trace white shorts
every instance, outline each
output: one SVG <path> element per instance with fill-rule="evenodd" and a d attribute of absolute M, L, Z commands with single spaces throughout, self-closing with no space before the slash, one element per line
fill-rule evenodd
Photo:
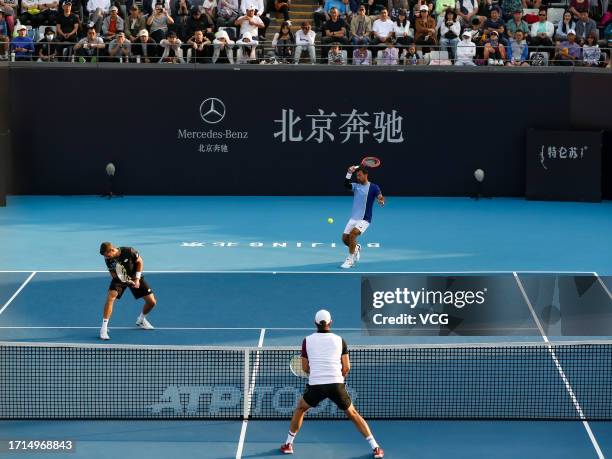
<path fill-rule="evenodd" d="M 362 234 L 366 231 L 370 224 L 370 223 L 364 220 L 360 220 L 350 219 L 347 224 L 344 230 L 344 234 L 350 234 L 353 228 L 357 228 L 361 233 Z"/>

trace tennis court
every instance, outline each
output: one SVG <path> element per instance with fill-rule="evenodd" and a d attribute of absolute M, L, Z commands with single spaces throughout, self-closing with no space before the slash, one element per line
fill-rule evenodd
<path fill-rule="evenodd" d="M 73 346 L 97 346 L 101 312 L 109 277 L 97 249 L 102 240 L 136 247 L 143 257 L 146 277 L 159 301 L 149 318 L 157 329 L 145 332 L 133 326 L 141 305 L 128 294 L 117 304 L 110 325 L 111 345 L 232 347 L 234 354 L 220 354 L 217 361 L 229 365 L 247 351 L 251 356 L 246 392 L 272 382 L 284 356 L 268 366 L 258 348 L 299 346 L 304 335 L 310 333 L 313 313 L 323 306 L 333 313 L 335 330 L 351 345 L 393 346 L 404 345 L 460 345 L 560 342 L 604 342 L 612 337 L 612 260 L 608 235 L 612 233 L 612 203 L 593 204 L 538 202 L 508 199 L 391 198 L 384 209 L 378 209 L 371 228 L 365 233 L 363 260 L 350 272 L 338 270 L 345 253 L 339 239 L 351 198 L 189 197 L 127 197 L 109 201 L 92 197 L 12 197 L 0 213 L 0 341 L 24 344 L 67 343 Z M 63 439 L 76 441 L 76 451 L 65 457 L 166 457 L 255 458 L 276 457 L 287 432 L 288 419 L 268 419 L 265 403 L 261 420 L 250 407 L 251 420 L 219 419 L 73 420 L 0 420 L 0 439 Z M 602 458 L 612 456 L 612 423 L 604 421 L 454 420 L 376 420 L 369 423 L 389 458 L 490 457 Z M 369 336 L 362 333 L 360 315 L 360 285 L 363 273 L 378 275 L 389 273 L 445 274 L 454 276 L 495 275 L 507 294 L 502 311 L 476 336 Z M 295 443 L 296 457 L 369 458 L 368 446 L 348 421 L 306 421 Z M 580 418 L 558 368 L 544 347 L 544 358 L 518 361 L 525 373 L 542 365 L 551 367 L 540 379 L 548 389 L 543 407 L 565 406 L 565 413 Z M 541 301 L 542 290 L 548 288 L 562 314 L 568 304 L 589 304 L 593 309 L 573 309 L 560 320 L 551 319 L 549 304 Z M 425 381 L 441 397 L 455 394 L 457 378 Z M 604 378 L 612 365 L 609 347 L 595 360 Z M 572 364 L 584 359 L 578 354 L 559 358 L 559 366 L 571 376 Z M 593 394 L 603 412 L 612 406 L 611 391 Z M 583 302 L 564 294 L 563 282 L 571 277 Z M 594 336 L 563 336 L 561 325 L 572 330 L 590 330 Z M 381 417 L 395 406 L 380 400 Z M 370 368 L 371 385 L 376 384 L 376 369 Z M 113 390 L 98 403 L 111 403 Z M 43 397 L 36 406 L 54 405 Z M 19 457 L 35 457 L 39 454 L 19 453 Z"/>

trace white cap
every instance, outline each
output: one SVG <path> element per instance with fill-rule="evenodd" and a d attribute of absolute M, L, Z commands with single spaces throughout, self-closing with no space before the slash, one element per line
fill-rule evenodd
<path fill-rule="evenodd" d="M 571 34 L 576 35 L 576 34 L 575 30 L 571 29 L 567 31 L 566 35 L 567 35 Z"/>
<path fill-rule="evenodd" d="M 330 312 L 324 309 L 322 309 L 317 312 L 315 316 L 315 324 L 319 324 L 323 321 L 327 324 L 331 324 L 331 316 Z"/>
<path fill-rule="evenodd" d="M 472 35 L 471 34 L 468 30 L 465 30 L 462 34 L 463 37 L 467 37 L 471 38 Z"/>
<path fill-rule="evenodd" d="M 422 5 L 419 7 L 419 11 L 429 11 L 429 9 L 427 5 Z"/>
<path fill-rule="evenodd" d="M 24 25 L 20 25 L 16 27 L 17 32 L 18 31 L 23 30 L 27 30 L 27 27 Z"/>

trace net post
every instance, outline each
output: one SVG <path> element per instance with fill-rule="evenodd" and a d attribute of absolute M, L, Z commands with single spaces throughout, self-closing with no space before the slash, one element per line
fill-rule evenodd
<path fill-rule="evenodd" d="M 250 382 L 250 349 L 246 348 L 244 351 L 244 369 L 243 392 L 244 393 L 243 400 L 243 419 L 248 420 L 250 409 L 250 392 L 249 388 Z"/>

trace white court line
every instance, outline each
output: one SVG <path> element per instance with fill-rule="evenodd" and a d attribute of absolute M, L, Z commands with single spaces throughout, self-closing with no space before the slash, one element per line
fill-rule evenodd
<path fill-rule="evenodd" d="M 263 327 L 157 327 L 156 325 L 155 330 L 175 330 L 179 331 L 184 330 L 188 331 L 191 330 L 246 330 L 261 330 Z M 0 326 L 0 329 L 82 329 L 99 329 L 99 326 Z M 294 330 L 314 330 L 314 327 L 266 327 L 267 330 L 289 331 Z M 137 327 L 131 326 L 113 326 L 112 329 L 119 330 L 133 330 Z M 361 331 L 361 328 L 348 328 L 334 327 L 334 330 L 349 331 Z M 533 328 L 525 328 L 528 329 L 535 329 Z"/>
<path fill-rule="evenodd" d="M 597 272 L 593 272 L 593 273 L 596 277 L 598 281 L 604 290 L 608 295 L 611 300 L 612 298 L 612 294 L 603 281 L 600 277 Z"/>
<path fill-rule="evenodd" d="M 513 274 L 515 271 L 523 274 L 588 274 L 592 276 L 593 272 L 581 271 L 533 271 L 527 270 L 497 271 L 479 270 L 481 271 L 312 271 L 268 270 L 167 270 L 148 270 L 143 273 L 163 274 L 280 274 L 333 274 L 337 275 L 366 274 Z M 108 273 L 108 270 L 35 270 L 39 273 L 71 273 L 80 274 L 93 273 Z M 27 273 L 32 272 L 32 270 L 0 270 L 0 273 Z"/>
<path fill-rule="evenodd" d="M 577 412 L 596 452 L 599 459 L 606 459 L 592 431 L 588 422 L 585 418 L 583 411 L 564 371 L 560 363 L 552 346 L 553 345 L 547 347 L 549 352 L 560 375 Z M 524 299 L 527 304 L 545 343 L 550 344 L 549 340 L 545 333 L 540 321 L 534 309 L 532 304 L 527 295 L 523 285 L 516 272 L 513 274 Z"/>
<path fill-rule="evenodd" d="M 236 454 L 236 459 L 241 459 L 244 447 L 245 438 L 248 425 L 248 414 L 250 413 L 251 405 L 251 398 L 253 394 L 255 386 L 255 382 L 257 374 L 259 370 L 259 361 L 260 357 L 258 351 L 253 368 L 253 372 L 251 378 L 251 382 L 248 389 L 248 394 L 245 394 L 248 396 L 247 407 L 248 405 L 247 412 L 245 418 L 242 423 L 239 441 Z M 266 329 L 262 327 L 258 343 L 258 348 L 262 348 L 266 330 Z"/>
<path fill-rule="evenodd" d="M 30 281 L 36 274 L 38 272 L 34 271 L 30 273 L 30 275 L 21 285 L 18 289 L 11 297 L 3 306 L 0 310 L 1 315 L 4 311 L 14 300 Z"/>

